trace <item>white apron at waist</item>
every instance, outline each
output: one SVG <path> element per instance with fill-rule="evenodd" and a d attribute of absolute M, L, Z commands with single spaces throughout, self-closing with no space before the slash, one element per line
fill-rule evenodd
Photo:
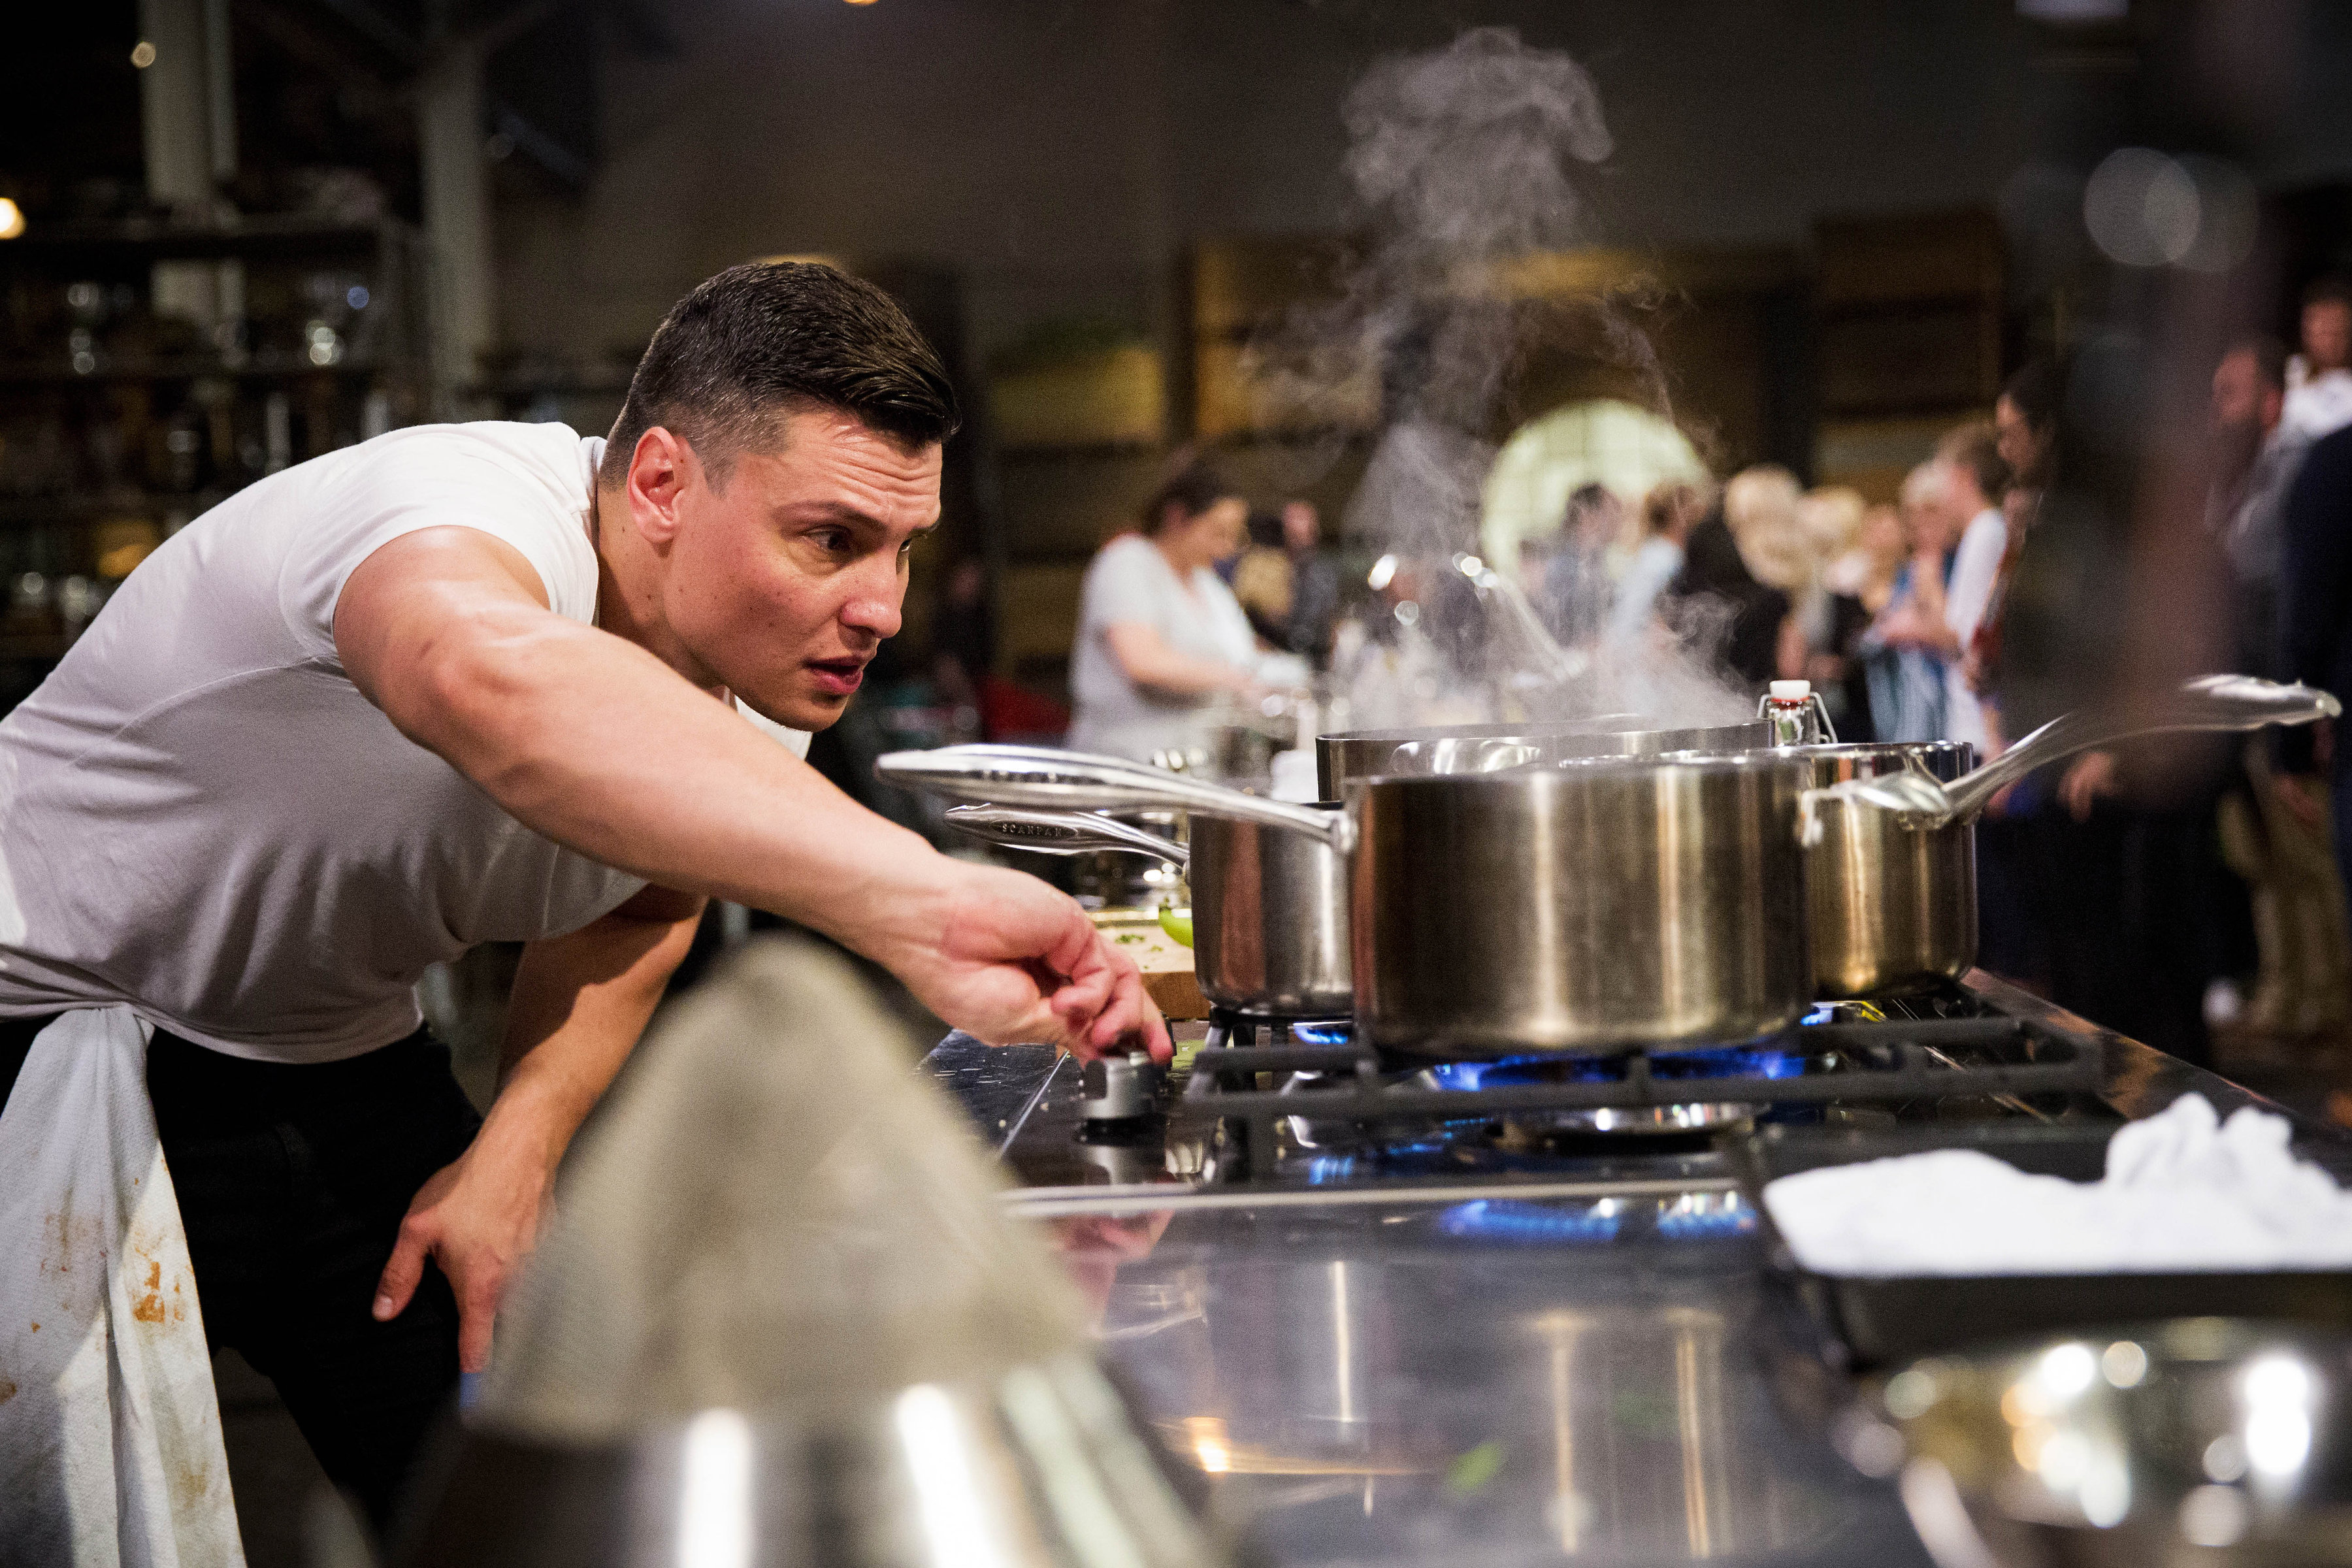
<path fill-rule="evenodd" d="M 0 1539 L 9 1561 L 87 1568 L 211 1568 L 243 1564 L 216 1399 L 187 1241 L 144 1083 L 150 1027 L 124 1005 L 67 1012 L 37 1035 L 0 1118 Z"/>

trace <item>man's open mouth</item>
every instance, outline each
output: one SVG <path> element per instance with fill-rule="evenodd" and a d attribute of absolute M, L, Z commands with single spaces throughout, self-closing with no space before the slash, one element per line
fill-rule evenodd
<path fill-rule="evenodd" d="M 860 658 L 846 658 L 822 661 L 812 661 L 809 667 L 817 678 L 820 689 L 830 695 L 844 696 L 853 693 L 859 689 L 867 659 Z"/>

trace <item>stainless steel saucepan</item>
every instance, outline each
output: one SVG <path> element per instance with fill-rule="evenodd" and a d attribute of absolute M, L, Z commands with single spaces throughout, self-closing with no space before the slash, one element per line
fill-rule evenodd
<path fill-rule="evenodd" d="M 2239 676 L 2214 676 L 2190 681 L 2166 701 L 2144 711 L 2072 713 L 2044 725 L 1991 763 L 1970 771 L 1971 748 L 1953 742 L 1794 748 L 1810 773 L 1800 812 L 1815 991 L 1825 999 L 1898 993 L 1958 978 L 1975 963 L 1979 938 L 1973 824 L 1994 795 L 2028 773 L 2075 752 L 2141 735 L 2175 731 L 2252 731 L 2273 723 L 2301 724 L 2338 714 L 2341 706 L 2326 692 Z"/>
<path fill-rule="evenodd" d="M 1285 828 L 1205 816 L 1192 818 L 1190 847 L 1115 819 L 1088 813 L 1033 810 L 992 805 L 952 806 L 944 814 L 950 825 L 1004 847 L 1066 854 L 1114 850 L 1153 855 L 1188 868 L 1192 892 L 1195 979 L 1205 997 L 1216 1005 L 1254 1016 L 1302 1020 L 1345 1018 L 1352 1006 L 1346 859 L 1325 842 Z"/>
<path fill-rule="evenodd" d="M 1382 1051 L 1466 1058 L 1542 1050 L 1598 1053 L 1678 1042 L 1741 1040 L 1782 1027 L 1800 1016 L 1811 999 L 1794 818 L 1804 770 L 1792 758 L 1766 752 L 1676 762 L 1606 757 L 1495 773 L 1373 779 L 1351 784 L 1344 810 L 1272 802 L 1112 759 L 1018 747 L 979 746 L 886 755 L 877 770 L 890 784 L 994 804 L 1062 810 L 1181 809 L 1204 818 L 1247 824 L 1310 838 L 1347 859 L 1353 1012 L 1358 1036 Z M 1195 839 L 1196 895 L 1203 850 Z"/>

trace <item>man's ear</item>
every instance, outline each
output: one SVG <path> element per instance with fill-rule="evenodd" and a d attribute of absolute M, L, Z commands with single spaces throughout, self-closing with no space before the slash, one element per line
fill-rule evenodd
<path fill-rule="evenodd" d="M 626 489 L 631 522 L 642 538 L 656 547 L 667 545 L 676 535 L 679 525 L 678 504 L 683 492 L 702 480 L 698 461 L 685 439 L 658 425 L 645 431 L 638 439 L 627 474 Z"/>

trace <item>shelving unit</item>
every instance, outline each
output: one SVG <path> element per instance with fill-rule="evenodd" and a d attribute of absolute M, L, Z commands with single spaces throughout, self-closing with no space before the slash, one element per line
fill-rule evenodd
<path fill-rule="evenodd" d="M 268 216 L 205 226 L 160 221 L 50 226 L 0 244 L 0 711 L 36 685 L 121 577 L 169 533 L 264 474 L 428 414 L 425 269 L 420 237 L 405 224 Z"/>

